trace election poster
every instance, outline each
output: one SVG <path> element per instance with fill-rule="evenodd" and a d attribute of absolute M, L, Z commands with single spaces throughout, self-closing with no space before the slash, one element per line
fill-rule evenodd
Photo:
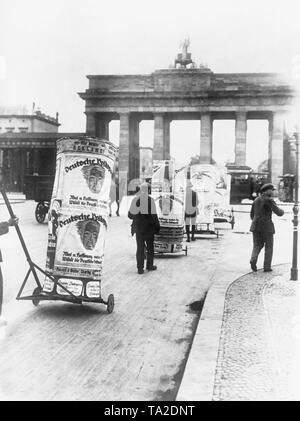
<path fill-rule="evenodd" d="M 176 169 L 174 160 L 158 160 L 153 162 L 153 173 L 151 187 L 153 197 L 155 201 L 161 228 L 159 234 L 155 235 L 154 250 L 162 253 L 177 252 L 182 251 L 182 246 L 184 231 L 184 221 L 185 177 L 184 167 L 180 170 Z"/>
<path fill-rule="evenodd" d="M 227 220 L 231 215 L 230 200 L 231 176 L 227 171 L 227 168 L 224 166 L 216 166 L 216 185 L 214 201 L 214 217 L 216 218 L 223 219 Z"/>
<path fill-rule="evenodd" d="M 193 190 L 197 193 L 198 199 L 198 209 L 196 223 L 197 225 L 206 224 L 213 224 L 214 220 L 214 204 L 216 184 L 216 171 L 215 166 L 208 164 L 195 164 L 190 167 L 190 178 L 193 186 Z"/>
<path fill-rule="evenodd" d="M 108 141 L 95 138 L 82 137 L 78 138 L 62 138 L 57 141 L 57 158 L 55 179 L 49 211 L 47 260 L 46 261 L 46 271 L 59 279 L 59 283 L 65 287 L 76 296 L 82 296 L 90 298 L 99 298 L 102 269 L 109 208 L 109 195 L 114 164 L 117 151 L 114 145 Z M 56 287 L 50 278 L 46 277 L 43 288 L 43 292 L 64 295 L 69 295 L 60 285 Z"/>

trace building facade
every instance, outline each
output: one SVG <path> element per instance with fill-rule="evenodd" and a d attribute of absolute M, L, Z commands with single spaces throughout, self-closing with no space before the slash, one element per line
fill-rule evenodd
<path fill-rule="evenodd" d="M 56 113 L 56 117 L 54 118 L 47 115 L 38 110 L 29 114 L 25 108 L 13 108 L 15 109 L 0 107 L 0 134 L 11 133 L 37 133 L 35 132 L 44 133 L 57 133 L 60 125 L 58 121 L 58 113 Z"/>
<path fill-rule="evenodd" d="M 45 115 L 39 110 L 29 113 L 22 109 L 17 109 L 11 110 L 2 108 L 0 116 L 0 171 L 1 181 L 4 185 L 7 191 L 16 192 L 23 192 L 24 188 L 25 176 L 31 174 L 54 174 L 55 170 L 56 140 L 58 136 L 63 136 L 57 132 L 60 125 L 57 113 L 55 118 Z"/>
<path fill-rule="evenodd" d="M 0 135 L 0 170 L 1 180 L 6 190 L 10 192 L 24 192 L 25 186 L 25 179 L 26 175 L 54 175 L 56 162 L 56 143 L 59 138 L 67 136 L 84 136 L 84 133 L 8 133 Z"/>
<path fill-rule="evenodd" d="M 78 95 L 85 101 L 86 129 L 87 134 L 103 137 L 108 137 L 109 122 L 116 119 L 120 121 L 119 178 L 127 181 L 140 177 L 139 136 L 139 123 L 143 120 L 154 120 L 154 136 L 153 159 L 170 159 L 170 121 L 175 120 L 201 120 L 201 132 L 199 142 L 201 163 L 212 163 L 213 120 L 235 119 L 235 164 L 239 166 L 246 164 L 246 151 L 247 121 L 251 119 L 266 119 L 269 125 L 269 146 L 268 167 L 270 180 L 277 185 L 280 177 L 288 165 L 289 153 L 284 143 L 284 128 L 285 120 L 292 111 L 295 102 L 294 91 L 283 75 L 272 73 L 215 73 L 205 66 L 197 67 L 184 50 L 178 57 L 173 68 L 158 70 L 149 75 L 100 75 L 88 76 L 89 88 Z"/>

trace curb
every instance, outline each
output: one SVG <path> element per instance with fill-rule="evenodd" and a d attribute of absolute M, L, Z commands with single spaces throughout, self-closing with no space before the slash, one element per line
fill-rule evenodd
<path fill-rule="evenodd" d="M 204 305 L 191 348 L 186 366 L 176 399 L 176 401 L 212 401 L 214 389 L 216 367 L 218 357 L 220 336 L 222 327 L 226 293 L 230 285 L 242 277 L 250 274 L 251 272 L 246 273 L 242 272 L 224 271 L 221 276 L 217 276 L 211 287 L 209 288 Z M 281 266 L 285 264 L 277 264 L 276 266 Z"/>
<path fill-rule="evenodd" d="M 219 347 L 219 342 L 222 324 L 226 292 L 231 283 L 245 274 L 237 272 L 234 276 L 231 270 L 229 273 L 224 272 L 214 281 L 208 291 L 204 305 L 194 338 L 182 380 L 176 399 L 178 401 L 211 401 L 213 396 L 215 373 Z"/>

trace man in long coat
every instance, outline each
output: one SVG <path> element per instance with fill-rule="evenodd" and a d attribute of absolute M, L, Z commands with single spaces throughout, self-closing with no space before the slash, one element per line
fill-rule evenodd
<path fill-rule="evenodd" d="M 195 241 L 196 215 L 197 217 L 198 206 L 199 202 L 197 193 L 192 189 L 192 184 L 189 180 L 187 183 L 186 191 L 185 204 L 185 222 L 187 238 L 187 242 L 190 242 L 190 225 L 192 229 L 192 241 Z"/>
<path fill-rule="evenodd" d="M 160 229 L 160 226 L 157 214 L 156 207 L 154 200 L 149 194 L 149 185 L 144 182 L 141 186 L 139 191 L 134 198 L 131 204 L 128 216 L 133 222 L 133 229 L 132 233 L 136 234 L 137 251 L 136 256 L 138 273 L 143 275 L 144 270 L 145 245 L 147 250 L 147 256 L 146 269 L 150 271 L 158 269 L 153 263 L 154 259 L 154 234 L 158 233 Z"/>
<path fill-rule="evenodd" d="M 264 272 L 268 272 L 272 271 L 271 266 L 273 251 L 273 238 L 275 231 L 274 225 L 272 221 L 272 212 L 281 217 L 284 213 L 284 211 L 278 207 L 273 199 L 272 199 L 275 188 L 270 182 L 261 187 L 260 191 L 261 195 L 253 201 L 250 215 L 252 220 L 250 230 L 253 234 L 253 248 L 250 263 L 251 269 L 256 272 L 257 270 L 257 261 L 259 254 L 263 247 L 265 247 L 264 266 Z"/>

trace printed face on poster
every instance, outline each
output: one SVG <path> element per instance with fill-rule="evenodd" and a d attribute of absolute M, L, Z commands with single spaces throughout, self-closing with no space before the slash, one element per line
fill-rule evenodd
<path fill-rule="evenodd" d="M 197 218 L 196 220 L 197 224 L 212 224 L 214 221 L 214 202 L 216 183 L 216 170 L 213 165 L 205 164 L 196 164 L 191 166 L 190 171 L 191 177 L 191 181 L 193 186 L 193 190 L 197 193 L 198 199 L 198 207 Z"/>
<path fill-rule="evenodd" d="M 153 163 L 152 190 L 152 195 L 155 201 L 158 215 L 161 226 L 171 227 L 183 225 L 184 219 L 184 186 L 185 180 L 183 171 L 176 171 L 174 161 L 170 160 L 158 160 Z"/>
<path fill-rule="evenodd" d="M 152 195 L 155 201 L 158 216 L 161 228 L 159 234 L 155 235 L 154 247 L 155 251 L 165 253 L 181 252 L 182 248 L 184 217 L 185 181 L 184 167 L 180 170 L 176 170 L 174 161 L 169 161 L 163 160 L 161 161 L 154 161 L 154 168 L 152 180 Z"/>

